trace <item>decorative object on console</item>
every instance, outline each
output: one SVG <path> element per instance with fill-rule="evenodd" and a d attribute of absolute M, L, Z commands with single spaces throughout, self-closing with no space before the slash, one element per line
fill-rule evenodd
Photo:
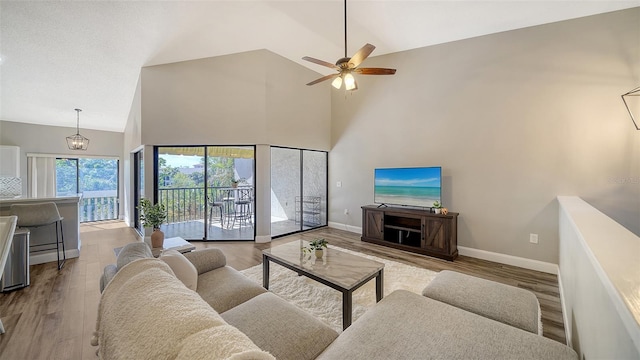
<path fill-rule="evenodd" d="M 440 214 L 442 209 L 442 206 L 440 202 L 436 200 L 435 202 L 434 200 L 433 206 L 435 214 Z"/>
<path fill-rule="evenodd" d="M 640 96 L 640 87 L 638 87 L 622 95 L 621 96 L 627 110 L 637 130 L 640 130 L 640 125 L 636 121 L 630 107 L 625 98 L 625 97 L 632 96 Z"/>
<path fill-rule="evenodd" d="M 314 251 L 317 258 L 322 258 L 324 254 L 322 249 L 327 247 L 328 243 L 325 239 L 313 239 L 315 240 L 311 241 L 307 247 L 303 248 L 303 252 L 310 252 Z"/>
<path fill-rule="evenodd" d="M 89 142 L 89 139 L 79 134 L 79 113 L 83 110 L 79 109 L 74 109 L 77 113 L 77 130 L 76 134 L 66 137 L 67 144 L 70 150 L 87 150 Z"/>
<path fill-rule="evenodd" d="M 166 210 L 163 204 L 152 204 L 150 200 L 142 198 L 138 207 L 141 212 L 139 218 L 144 228 L 150 227 L 154 230 L 151 236 L 151 242 L 152 248 L 163 248 L 164 234 L 160 229 L 161 224 L 163 223 L 167 216 Z"/>
<path fill-rule="evenodd" d="M 357 83 L 353 75 L 355 73 L 366 75 L 394 75 L 397 69 L 381 68 L 357 68 L 374 50 L 375 46 L 368 43 L 355 53 L 351 58 L 347 57 L 347 7 L 346 0 L 344 0 L 344 28 L 345 32 L 344 37 L 344 57 L 338 60 L 335 65 L 327 62 L 306 56 L 302 59 L 310 62 L 337 70 L 338 74 L 331 74 L 320 78 L 306 84 L 308 86 L 316 84 L 326 80 L 333 79 L 332 86 L 337 89 L 340 89 L 344 82 L 345 90 L 349 91 L 353 91 L 358 89 Z"/>

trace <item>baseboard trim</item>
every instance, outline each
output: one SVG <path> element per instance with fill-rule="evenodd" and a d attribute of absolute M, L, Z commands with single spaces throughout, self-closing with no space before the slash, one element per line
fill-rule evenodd
<path fill-rule="evenodd" d="M 259 236 L 255 236 L 255 243 L 266 243 L 271 242 L 272 239 L 270 235 L 257 235 Z"/>
<path fill-rule="evenodd" d="M 328 227 L 351 232 L 361 234 L 362 232 L 362 228 L 360 227 L 345 224 L 336 222 L 328 222 Z"/>
<path fill-rule="evenodd" d="M 565 333 L 566 345 L 573 348 L 572 343 L 572 333 L 568 317 L 568 312 L 565 304 L 564 293 L 563 285 L 559 265 L 557 268 L 557 275 L 559 291 L 559 297 L 560 297 L 562 313 Z"/>
<path fill-rule="evenodd" d="M 41 264 L 51 262 L 57 262 L 57 256 L 55 250 L 54 252 L 50 252 L 39 254 L 30 254 L 29 260 L 31 265 Z M 65 250 L 66 259 L 75 258 L 79 257 L 80 253 L 80 249 Z"/>
<path fill-rule="evenodd" d="M 492 252 L 466 247 L 458 246 L 459 255 L 467 256 L 476 258 L 500 263 L 519 267 L 531 270 L 539 271 L 551 274 L 557 275 L 558 269 L 558 265 L 541 261 L 523 258 L 510 255 Z"/>

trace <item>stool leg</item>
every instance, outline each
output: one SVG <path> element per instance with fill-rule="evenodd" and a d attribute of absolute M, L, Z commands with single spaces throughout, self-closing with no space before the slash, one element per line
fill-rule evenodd
<path fill-rule="evenodd" d="M 57 220 L 56 225 L 56 248 L 58 264 L 58 270 L 61 270 L 66 260 L 66 256 L 64 244 L 64 235 L 62 227 L 62 222 Z M 59 246 L 60 242 L 59 239 L 59 234 L 62 239 L 63 258 L 62 262 L 60 259 L 60 255 Z M 58 223 L 60 228 L 58 233 Z"/>

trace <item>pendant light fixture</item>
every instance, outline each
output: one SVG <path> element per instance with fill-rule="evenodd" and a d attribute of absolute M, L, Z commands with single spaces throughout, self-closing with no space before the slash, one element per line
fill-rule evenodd
<path fill-rule="evenodd" d="M 89 142 L 89 139 L 83 136 L 79 132 L 79 113 L 83 110 L 79 109 L 74 109 L 77 113 L 77 130 L 76 134 L 66 137 L 67 144 L 70 150 L 87 150 Z"/>
<path fill-rule="evenodd" d="M 625 97 L 632 96 L 640 96 L 640 87 L 638 87 L 626 93 L 621 96 L 627 110 L 637 130 L 640 130 L 640 125 L 635 119 L 630 107 L 625 98 Z"/>

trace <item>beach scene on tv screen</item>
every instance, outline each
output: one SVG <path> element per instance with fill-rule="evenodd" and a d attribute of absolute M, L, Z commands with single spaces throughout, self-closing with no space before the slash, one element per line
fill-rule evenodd
<path fill-rule="evenodd" d="M 374 192 L 374 202 L 379 204 L 398 205 L 416 206 L 421 207 L 432 207 L 435 200 L 440 202 L 441 188 L 441 169 L 437 167 L 430 167 L 428 168 L 377 169 L 375 169 Z"/>

